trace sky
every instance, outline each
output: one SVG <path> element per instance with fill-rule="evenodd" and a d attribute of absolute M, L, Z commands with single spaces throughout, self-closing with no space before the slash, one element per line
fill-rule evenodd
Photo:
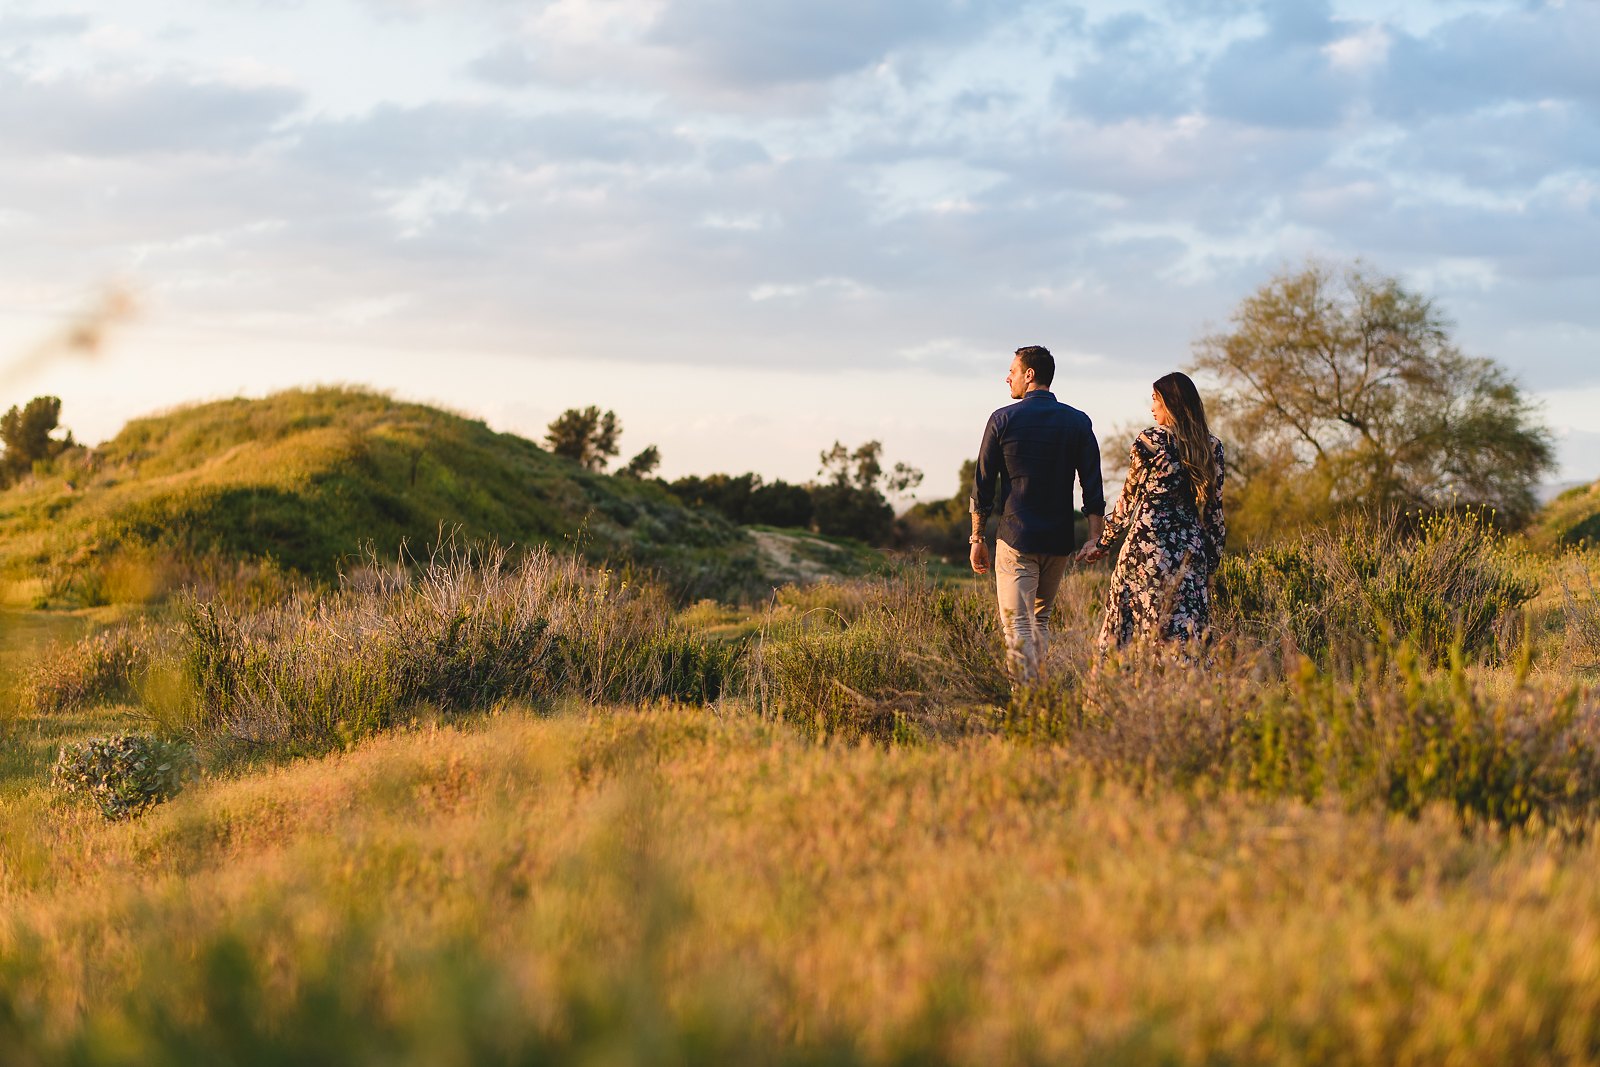
<path fill-rule="evenodd" d="M 1559 482 L 1600 477 L 1600 63 L 1600 0 L 1344 2 L 922 0 L 0 0 L 0 381 L 7 404 L 45 393 L 63 398 L 63 423 L 89 443 L 111 437 L 128 418 L 192 401 L 320 383 L 360 384 L 457 410 L 535 439 L 564 408 L 597 404 L 621 417 L 623 457 L 655 443 L 666 475 L 747 470 L 804 481 L 829 444 L 882 440 L 886 458 L 926 470 L 923 498 L 948 496 L 989 412 L 1008 401 L 1002 379 L 1015 347 L 1045 343 L 1059 360 L 1055 391 L 1109 434 L 1146 422 L 1150 380 L 1189 361 L 1195 339 L 1225 327 L 1238 302 L 1274 274 L 1307 261 L 1361 259 L 1437 300 L 1464 351 L 1498 360 L 1535 396 L 1559 441 Z M 92 350 L 59 342 L 107 300 L 135 308 Z"/>

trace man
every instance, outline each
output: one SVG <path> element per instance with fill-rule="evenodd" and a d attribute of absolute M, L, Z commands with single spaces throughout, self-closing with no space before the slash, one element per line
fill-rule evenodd
<path fill-rule="evenodd" d="M 1053 603 L 1075 541 L 1073 498 L 1074 478 L 1082 485 L 1083 513 L 1089 517 L 1089 544 L 1097 542 L 1104 528 L 1105 503 L 1100 468 L 1100 451 L 1087 414 L 1058 401 L 1049 390 L 1056 369 L 1050 351 L 1039 345 L 1016 350 L 1006 381 L 1015 403 L 995 411 L 988 420 L 981 442 L 971 500 L 970 564 L 976 573 L 988 573 L 990 562 L 984 532 L 989 514 L 998 507 L 999 523 L 995 557 L 998 602 L 1005 629 L 1007 664 L 1014 683 L 1035 681 L 1048 643 L 1047 629 Z"/>

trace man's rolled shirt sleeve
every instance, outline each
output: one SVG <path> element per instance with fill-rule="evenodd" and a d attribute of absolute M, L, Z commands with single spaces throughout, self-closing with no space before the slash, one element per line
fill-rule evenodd
<path fill-rule="evenodd" d="M 1104 516 L 1106 507 L 1102 477 L 1100 449 L 1091 423 L 1085 432 L 1077 465 L 1077 472 L 1083 498 L 1083 513 L 1087 516 Z"/>
<path fill-rule="evenodd" d="M 995 501 L 996 483 L 1002 461 L 1002 450 L 994 418 L 992 415 L 985 427 L 975 467 L 974 483 L 969 502 L 969 512 L 985 517 L 992 513 Z"/>

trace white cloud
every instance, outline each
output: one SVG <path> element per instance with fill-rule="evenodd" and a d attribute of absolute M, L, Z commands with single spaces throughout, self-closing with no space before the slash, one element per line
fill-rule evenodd
<path fill-rule="evenodd" d="M 1361 72 L 1382 66 L 1387 59 L 1392 41 L 1389 33 L 1380 25 L 1369 25 L 1323 46 L 1323 51 L 1332 67 L 1338 70 Z"/>
<path fill-rule="evenodd" d="M 710 211 L 701 216 L 700 225 L 709 229 L 753 233 L 774 228 L 781 225 L 781 219 L 774 215 L 760 212 L 733 213 L 717 211 Z"/>
<path fill-rule="evenodd" d="M 1486 293 L 1495 288 L 1499 279 L 1499 272 L 1493 261 L 1479 257 L 1442 257 L 1423 267 L 1410 271 L 1410 280 L 1420 290 L 1431 293 L 1470 291 Z"/>
<path fill-rule="evenodd" d="M 401 226 L 399 234 L 402 239 L 414 238 L 437 226 L 458 218 L 468 218 L 478 221 L 489 219 L 508 210 L 509 204 L 492 202 L 476 195 L 469 177 L 459 176 L 426 179 L 406 188 L 379 191 L 379 196 L 386 204 L 385 212 Z"/>
<path fill-rule="evenodd" d="M 758 303 L 776 300 L 793 300 L 810 297 L 835 298 L 847 300 L 861 300 L 874 295 L 874 291 L 855 280 L 847 277 L 825 277 L 802 283 L 763 283 L 752 288 L 748 293 L 750 301 Z"/>

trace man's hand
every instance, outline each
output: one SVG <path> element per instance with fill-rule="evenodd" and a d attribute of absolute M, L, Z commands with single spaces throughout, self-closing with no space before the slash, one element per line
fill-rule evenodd
<path fill-rule="evenodd" d="M 986 574 L 989 570 L 990 562 L 987 544 L 981 540 L 970 542 L 970 561 L 973 571 L 978 574 Z"/>
<path fill-rule="evenodd" d="M 1106 555 L 1106 549 L 1094 542 L 1089 542 L 1074 554 L 1073 558 L 1077 563 L 1084 564 L 1097 562 Z"/>

